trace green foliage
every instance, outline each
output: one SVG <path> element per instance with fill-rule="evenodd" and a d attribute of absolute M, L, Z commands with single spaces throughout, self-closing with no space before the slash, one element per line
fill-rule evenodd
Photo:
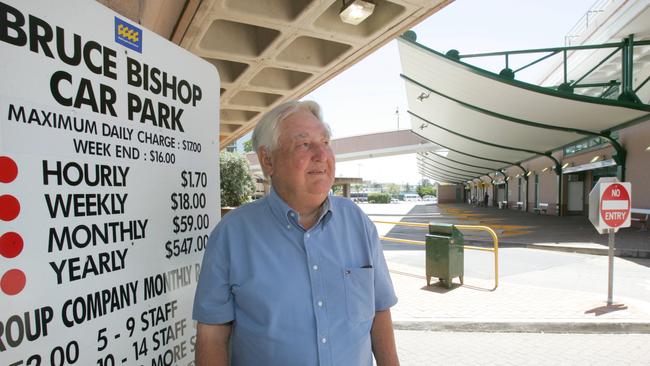
<path fill-rule="evenodd" d="M 224 151 L 220 152 L 220 169 L 221 207 L 232 207 L 239 206 L 244 203 L 249 201 L 252 195 L 255 191 L 255 184 L 249 168 L 248 162 L 242 154 Z"/>
<path fill-rule="evenodd" d="M 371 203 L 390 203 L 391 196 L 387 193 L 369 193 L 368 196 L 368 202 Z"/>
<path fill-rule="evenodd" d="M 400 186 L 394 183 L 390 183 L 387 188 L 388 192 L 391 196 L 395 198 L 399 197 L 400 191 Z"/>
<path fill-rule="evenodd" d="M 421 197 L 423 197 L 427 195 L 436 196 L 437 194 L 435 187 L 431 186 L 418 186 L 416 190 L 418 194 Z"/>
<path fill-rule="evenodd" d="M 253 148 L 252 139 L 244 142 L 243 146 L 244 148 L 244 152 L 252 152 L 253 150 Z"/>
<path fill-rule="evenodd" d="M 341 196 L 343 193 L 343 186 L 341 185 L 334 185 L 336 186 L 332 186 L 332 191 L 334 195 Z"/>

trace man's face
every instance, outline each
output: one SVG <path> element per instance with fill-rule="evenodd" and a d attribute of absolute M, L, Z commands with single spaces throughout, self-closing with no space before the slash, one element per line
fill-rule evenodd
<path fill-rule="evenodd" d="M 280 123 L 278 142 L 278 146 L 271 154 L 271 170 L 268 174 L 272 177 L 273 186 L 280 191 L 300 197 L 305 197 L 306 194 L 324 198 L 328 193 L 334 181 L 335 167 L 335 159 L 329 143 L 329 138 L 324 125 L 310 112 L 301 110 L 291 115 Z"/>

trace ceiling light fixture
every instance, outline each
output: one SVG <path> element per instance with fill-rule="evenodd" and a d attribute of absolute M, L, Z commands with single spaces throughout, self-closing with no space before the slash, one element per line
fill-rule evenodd
<path fill-rule="evenodd" d="M 373 13 L 375 6 L 374 2 L 371 0 L 342 0 L 343 6 L 339 14 L 340 17 L 343 22 L 354 25 L 357 25 L 363 21 L 367 18 Z"/>
<path fill-rule="evenodd" d="M 550 168 L 546 167 L 542 169 L 542 172 L 545 172 Z"/>
<path fill-rule="evenodd" d="M 598 155 L 596 156 L 594 156 L 590 161 L 590 163 L 593 163 L 597 161 L 602 157 Z"/>
<path fill-rule="evenodd" d="M 533 171 L 529 171 L 526 175 L 528 178 L 531 174 L 532 176 Z"/>
<path fill-rule="evenodd" d="M 570 166 L 572 164 L 569 162 L 567 162 L 562 165 L 562 169 L 564 169 Z"/>

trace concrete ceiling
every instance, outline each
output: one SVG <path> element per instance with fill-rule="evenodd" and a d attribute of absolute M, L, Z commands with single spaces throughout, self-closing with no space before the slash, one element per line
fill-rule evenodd
<path fill-rule="evenodd" d="M 97 0 L 122 15 L 172 41 L 216 66 L 221 77 L 221 91 L 220 140 L 222 148 L 235 141 L 253 128 L 263 113 L 286 100 L 300 98 L 368 55 L 381 46 L 448 4 L 453 0 L 374 0 L 375 10 L 369 18 L 356 26 L 344 23 L 338 17 L 344 0 Z"/>

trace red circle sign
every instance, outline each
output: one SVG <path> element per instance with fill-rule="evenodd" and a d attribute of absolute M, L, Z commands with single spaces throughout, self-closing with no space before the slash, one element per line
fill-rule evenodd
<path fill-rule="evenodd" d="M 600 202 L 600 214 L 604 224 L 612 228 L 618 227 L 625 223 L 630 213 L 630 197 L 626 187 L 618 183 L 614 183 L 605 188 L 602 194 Z"/>

